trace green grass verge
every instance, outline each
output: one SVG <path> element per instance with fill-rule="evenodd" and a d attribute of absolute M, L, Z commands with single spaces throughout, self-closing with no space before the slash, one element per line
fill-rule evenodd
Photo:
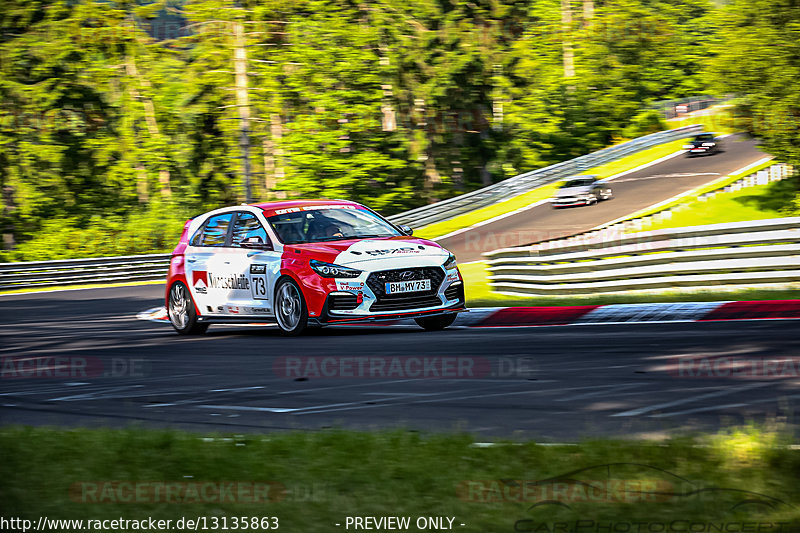
<path fill-rule="evenodd" d="M 583 305 L 601 305 L 637 303 L 672 302 L 776 300 L 800 299 L 800 289 L 781 289 L 767 290 L 763 289 L 727 290 L 721 287 L 715 291 L 701 291 L 693 292 L 683 291 L 661 292 L 657 293 L 560 296 L 510 296 L 492 292 L 488 278 L 489 273 L 485 262 L 478 262 L 458 266 L 464 278 L 467 303 L 468 307 L 564 306 Z"/>
<path fill-rule="evenodd" d="M 553 195 L 557 187 L 555 183 L 542 186 L 514 197 L 455 217 L 451 219 L 426 226 L 415 230 L 415 236 L 426 238 L 436 238 L 510 212 L 549 198 Z M 606 178 L 622 172 L 630 170 L 680 150 L 685 141 L 678 140 L 659 145 L 610 163 L 586 170 L 583 174 L 595 174 L 602 178 Z"/>
<path fill-rule="evenodd" d="M 721 193 L 714 197 L 705 201 L 694 200 L 685 204 L 681 210 L 673 211 L 670 219 L 647 225 L 643 230 L 650 231 L 662 229 L 757 220 L 785 217 L 779 209 L 772 209 L 764 207 L 764 203 L 769 199 L 766 193 L 770 190 L 770 185 L 761 185 L 729 193 Z"/>
<path fill-rule="evenodd" d="M 654 441 L 591 440 L 573 445 L 542 446 L 531 442 L 506 443 L 489 447 L 476 446 L 470 435 L 426 435 L 403 431 L 364 433 L 344 431 L 243 435 L 211 440 L 188 432 L 143 430 L 66 430 L 5 427 L 0 432 L 3 515 L 36 521 L 40 516 L 63 519 L 165 519 L 227 517 L 229 528 L 234 517 L 279 517 L 279 531 L 311 533 L 345 530 L 346 516 L 437 516 L 455 517 L 454 529 L 467 532 L 552 531 L 553 523 L 590 520 L 626 523 L 684 520 L 707 523 L 785 523 L 785 528 L 800 526 L 800 451 L 789 448 L 790 438 L 750 428 L 715 435 Z M 285 486 L 281 501 L 261 503 L 192 503 L 203 499 L 202 492 L 187 504 L 185 493 L 173 493 L 172 500 L 183 503 L 141 503 L 130 491 L 131 503 L 120 502 L 120 492 L 100 491 L 93 496 L 83 489 L 101 486 L 104 481 L 138 483 L 212 482 L 273 483 L 267 498 Z M 544 499 L 560 501 L 569 506 L 531 506 Z M 767 500 L 773 507 L 753 503 L 736 506 L 749 499 Z M 559 485 L 532 482 L 563 476 Z M 757 531 L 738 528 L 718 531 Z M 663 494 L 641 494 L 655 489 Z M 586 468 L 585 473 L 564 474 Z"/>

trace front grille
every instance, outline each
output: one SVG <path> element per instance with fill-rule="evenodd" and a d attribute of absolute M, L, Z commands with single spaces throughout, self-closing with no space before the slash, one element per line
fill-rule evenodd
<path fill-rule="evenodd" d="M 358 306 L 357 297 L 355 294 L 331 294 L 328 299 L 328 309 L 332 311 L 343 310 L 350 310 L 354 309 Z"/>
<path fill-rule="evenodd" d="M 370 307 L 370 311 L 396 311 L 438 306 L 443 303 L 437 293 L 445 276 L 444 270 L 440 267 L 417 267 L 382 271 L 371 273 L 367 279 L 367 284 L 376 296 L 376 300 Z M 431 287 L 430 291 L 424 291 L 387 295 L 385 291 L 385 283 L 396 281 L 409 281 L 422 279 L 431 279 Z M 412 274 L 404 274 L 409 271 Z"/>
<path fill-rule="evenodd" d="M 419 296 L 412 296 L 404 295 L 403 297 L 391 298 L 385 298 L 372 304 L 370 308 L 371 311 L 398 311 L 438 306 L 442 305 L 442 301 L 438 295 Z"/>

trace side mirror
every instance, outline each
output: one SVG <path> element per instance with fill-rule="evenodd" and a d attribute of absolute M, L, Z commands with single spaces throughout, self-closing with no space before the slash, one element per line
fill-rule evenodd
<path fill-rule="evenodd" d="M 402 233 L 403 233 L 408 236 L 414 235 L 413 234 L 413 230 L 410 226 L 406 225 L 399 225 L 398 227 Z"/>

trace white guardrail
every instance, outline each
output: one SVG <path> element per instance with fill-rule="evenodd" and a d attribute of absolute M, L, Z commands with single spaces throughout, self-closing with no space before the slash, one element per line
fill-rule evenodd
<path fill-rule="evenodd" d="M 800 217 L 783 218 L 658 230 L 636 233 L 621 233 L 613 227 L 573 237 L 523 247 L 503 249 L 486 253 L 492 289 L 502 294 L 524 295 L 597 294 L 684 288 L 716 288 L 786 286 L 800 286 Z"/>
<path fill-rule="evenodd" d="M 645 136 L 564 162 L 521 174 L 481 189 L 432 204 L 388 217 L 394 224 L 403 224 L 418 228 L 437 222 L 449 219 L 461 214 L 510 198 L 546 184 L 552 183 L 573 175 L 581 173 L 591 168 L 613 161 L 656 145 L 691 136 L 703 130 L 702 125 L 690 125 Z"/>
<path fill-rule="evenodd" d="M 104 283 L 122 283 L 142 281 L 165 280 L 170 260 L 170 254 L 151 254 L 145 255 L 107 257 L 84 259 L 7 263 L 0 263 L 0 291 L 81 284 Z"/>

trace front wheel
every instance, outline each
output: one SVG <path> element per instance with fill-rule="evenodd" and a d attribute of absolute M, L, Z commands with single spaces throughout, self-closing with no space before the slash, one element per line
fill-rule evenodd
<path fill-rule="evenodd" d="M 199 323 L 197 313 L 193 302 L 190 296 L 186 285 L 181 282 L 177 282 L 172 285 L 169 293 L 168 310 L 168 315 L 171 323 L 176 331 L 181 335 L 200 334 L 205 333 L 208 327 L 208 324 Z"/>
<path fill-rule="evenodd" d="M 275 315 L 281 333 L 288 336 L 296 336 L 301 334 L 307 326 L 308 316 L 307 308 L 301 291 L 294 281 L 288 278 L 284 278 L 278 285 L 276 289 L 275 306 Z"/>
<path fill-rule="evenodd" d="M 427 331 L 439 331 L 444 329 L 451 325 L 455 320 L 457 316 L 456 312 L 451 314 L 437 316 L 416 318 L 415 321 L 418 325 Z"/>

